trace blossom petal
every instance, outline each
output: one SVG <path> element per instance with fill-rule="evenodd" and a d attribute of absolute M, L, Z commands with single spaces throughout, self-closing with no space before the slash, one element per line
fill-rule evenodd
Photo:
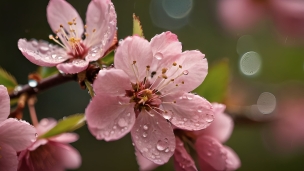
<path fill-rule="evenodd" d="M 131 84 L 129 78 L 124 71 L 123 71 L 119 69 L 111 69 L 109 70 L 100 70 L 93 84 L 94 92 L 97 94 L 106 94 L 114 96 L 123 96 L 126 94 L 125 90 L 130 90 L 132 89 Z"/>
<path fill-rule="evenodd" d="M 78 151 L 70 145 L 59 143 L 52 143 L 56 157 L 58 161 L 59 162 L 63 164 L 61 165 L 65 167 L 63 168 L 71 169 L 75 169 L 79 167 L 80 167 L 82 160 L 81 162 L 81 157 Z"/>
<path fill-rule="evenodd" d="M 48 5 L 47 8 L 47 19 L 50 26 L 54 33 L 58 30 L 60 29 L 60 25 L 62 25 L 65 30 L 70 30 L 70 27 L 68 23 L 69 22 L 73 21 L 74 18 L 77 25 L 73 25 L 73 29 L 78 33 L 78 38 L 80 38 L 83 32 L 84 26 L 81 18 L 75 9 L 69 3 L 64 0 L 50 0 Z"/>
<path fill-rule="evenodd" d="M 174 79 L 173 83 L 168 84 L 165 88 L 162 89 L 162 92 L 174 93 L 182 91 L 189 92 L 193 90 L 199 86 L 202 83 L 206 76 L 208 72 L 208 64 L 207 59 L 206 59 L 204 54 L 203 54 L 199 51 L 194 50 L 192 51 L 186 51 L 181 54 L 178 58 L 177 57 L 175 63 L 176 61 L 177 66 L 172 66 L 172 64 L 167 68 L 172 68 L 166 72 L 167 77 L 168 75 L 168 80 Z M 161 73 L 161 71 L 158 72 Z M 178 84 L 178 86 L 175 85 Z"/>
<path fill-rule="evenodd" d="M 227 156 L 227 171 L 233 171 L 237 169 L 241 166 L 241 162 L 238 156 L 230 147 L 224 146 L 225 150 L 226 148 Z"/>
<path fill-rule="evenodd" d="M 225 149 L 220 142 L 213 138 L 208 136 L 202 136 L 198 137 L 195 143 L 195 145 L 198 156 L 200 168 L 203 170 L 214 171 L 221 171 L 225 170 L 227 165 L 226 161 L 227 159 L 227 153 Z"/>
<path fill-rule="evenodd" d="M 136 148 L 137 148 L 142 155 L 151 161 L 157 164 L 163 164 L 167 162 L 173 154 L 175 149 L 175 139 L 174 135 L 173 130 L 169 122 L 168 122 L 157 113 L 153 114 L 149 114 L 142 111 L 138 116 L 135 123 L 133 128 L 131 131 L 132 138 Z"/>
<path fill-rule="evenodd" d="M 182 96 L 178 97 L 170 96 L 166 96 L 163 100 L 163 102 L 172 102 L 170 103 L 162 103 L 163 108 L 168 112 L 163 112 L 163 116 L 167 119 L 170 120 L 171 123 L 179 128 L 192 131 L 196 130 L 200 130 L 205 128 L 210 125 L 214 118 L 214 115 L 212 109 L 212 105 L 205 99 L 197 95 L 196 95 L 189 93 L 184 93 Z"/>
<path fill-rule="evenodd" d="M 9 118 L 0 124 L 0 143 L 5 144 L 3 143 L 8 144 L 13 147 L 16 151 L 20 151 L 23 150 L 29 146 L 36 138 L 36 129 L 31 125 L 24 121 L 18 120 L 11 118 Z"/>
<path fill-rule="evenodd" d="M 225 109 L 225 105 L 221 104 L 214 103 L 212 104 L 215 117 L 214 120 L 211 125 L 207 128 L 203 130 L 195 132 L 197 133 L 195 134 L 201 134 L 208 135 L 215 138 L 221 142 L 223 143 L 224 142 L 228 140 L 233 130 L 234 124 L 232 118 L 223 112 Z"/>
<path fill-rule="evenodd" d="M 139 149 L 135 148 L 135 153 L 138 165 L 139 165 L 139 170 L 142 171 L 150 171 L 154 169 L 159 166 L 160 165 L 158 165 L 144 157 L 142 155 L 138 150 Z"/>
<path fill-rule="evenodd" d="M 88 127 L 91 132 L 96 138 L 100 140 L 104 139 L 107 141 L 115 140 L 119 139 L 128 133 L 132 128 L 134 124 L 135 120 L 135 116 L 133 106 L 129 102 L 129 98 L 124 98 L 102 95 L 103 96 L 96 95 L 92 100 L 88 106 L 85 111 Z"/>
<path fill-rule="evenodd" d="M 18 166 L 18 160 L 16 152 L 9 144 L 2 144 L 1 142 L 0 147 L 1 147 L 0 154 L 1 158 L 0 161 L 0 170 L 7 171 L 16 171 Z"/>
<path fill-rule="evenodd" d="M 80 138 L 79 137 L 76 133 L 64 133 L 57 136 L 53 137 L 52 136 L 49 140 L 61 143 L 71 143 L 76 141 Z"/>
<path fill-rule="evenodd" d="M 51 67 L 63 62 L 70 58 L 64 49 L 59 47 L 55 45 L 53 45 L 43 41 L 32 40 L 28 41 L 25 39 L 19 39 L 18 43 L 18 47 L 19 49 L 26 58 L 33 63 L 40 66 L 44 66 Z"/>
<path fill-rule="evenodd" d="M 121 69 L 130 77 L 130 81 L 134 83 L 139 80 L 140 81 L 142 81 L 146 75 L 147 66 L 150 66 L 152 61 L 152 54 L 149 42 L 146 40 L 140 37 L 136 36 L 131 36 L 133 37 L 128 37 L 124 40 L 122 41 L 115 54 L 114 60 L 115 68 L 120 69 Z"/>
<path fill-rule="evenodd" d="M 89 62 L 81 59 L 73 59 L 71 62 L 63 63 L 57 65 L 57 69 L 65 73 L 70 74 L 78 73 L 85 70 L 88 66 Z"/>
<path fill-rule="evenodd" d="M 184 147 L 183 143 L 177 136 L 176 139 L 176 148 L 174 154 L 174 163 L 175 171 L 197 171 L 197 169 L 193 160 Z"/>
<path fill-rule="evenodd" d="M 37 133 L 39 135 L 41 135 L 45 133 L 51 129 L 56 126 L 57 122 L 55 119 L 51 118 L 44 118 L 42 119 L 41 119 L 39 123 L 36 127 Z"/>
<path fill-rule="evenodd" d="M 10 110 L 10 99 L 8 94 L 7 89 L 5 86 L 1 85 L 0 86 L 0 123 L 6 120 L 9 114 Z"/>
<path fill-rule="evenodd" d="M 104 53 L 112 44 L 116 31 L 116 26 L 117 22 L 116 17 L 116 13 L 114 7 L 114 6 L 110 0 L 92 0 L 89 5 L 88 8 L 86 16 L 86 24 L 87 26 L 86 31 L 88 34 L 87 39 L 86 37 L 85 43 L 89 46 L 93 46 L 97 44 L 101 44 L 103 52 Z M 91 58 L 95 58 L 92 55 Z M 99 58 L 95 59 L 96 60 Z"/>
<path fill-rule="evenodd" d="M 160 69 L 160 70 L 165 67 L 169 67 L 166 65 L 172 65 L 173 62 L 175 62 L 175 58 L 182 53 L 182 46 L 178 39 L 176 35 L 168 31 L 167 31 L 153 37 L 150 42 L 151 48 L 153 55 L 153 61 L 151 65 L 151 71 L 155 71 Z"/>

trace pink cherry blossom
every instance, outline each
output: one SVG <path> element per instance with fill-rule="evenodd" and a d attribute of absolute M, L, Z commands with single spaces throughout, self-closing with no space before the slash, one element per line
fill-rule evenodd
<path fill-rule="evenodd" d="M 133 141 L 136 148 L 143 156 L 157 164 L 161 164 L 166 163 L 173 154 L 175 149 L 175 140 L 172 125 L 185 130 L 200 130 L 206 128 L 213 120 L 213 116 L 212 105 L 205 99 L 197 95 L 188 93 L 200 85 L 206 76 L 208 67 L 205 55 L 196 50 L 182 52 L 182 47 L 175 34 L 169 32 L 165 32 L 152 38 L 150 42 L 140 37 L 136 36 L 128 37 L 122 41 L 115 54 L 114 61 L 114 69 L 100 71 L 93 85 L 95 96 L 86 109 L 86 116 L 88 125 L 91 132 L 97 139 L 109 141 L 119 139 L 131 131 Z"/>
<path fill-rule="evenodd" d="M 304 38 L 304 2 L 299 0 L 291 0 L 287 1 L 279 0 L 266 0 L 262 1 L 258 0 L 219 0 L 219 8 L 218 6 L 219 13 L 219 17 L 224 26 L 230 30 L 238 32 L 242 32 L 253 28 L 259 22 L 264 18 L 270 18 L 276 27 L 279 32 L 286 36 L 290 36 L 295 37 L 299 36 Z"/>
<path fill-rule="evenodd" d="M 230 148 L 221 144 L 229 138 L 233 128 L 233 124 L 232 119 L 223 113 L 225 106 L 221 104 L 213 103 L 213 110 L 215 115 L 215 119 L 209 127 L 203 130 L 190 132 L 189 131 L 177 130 L 175 131 L 176 139 L 176 146 L 174 154 L 174 166 L 176 171 L 197 171 L 194 161 L 186 149 L 188 149 L 194 146 L 198 157 L 198 163 L 201 170 L 216 171 L 223 171 L 225 170 L 230 171 L 238 169 L 240 166 L 240 160 L 235 152 Z M 158 166 L 150 161 L 146 160 L 143 156 L 136 152 L 137 161 L 140 167 L 140 171 L 148 171 L 152 170 Z M 193 145 L 189 146 L 189 141 L 195 141 Z M 188 140 L 183 142 L 186 138 Z"/>
<path fill-rule="evenodd" d="M 103 57 L 112 44 L 116 33 L 116 15 L 114 7 L 110 0 L 92 0 L 89 5 L 87 10 L 86 19 L 87 25 L 84 26 L 80 17 L 76 10 L 68 3 L 64 0 L 50 0 L 50 1 L 47 7 L 47 18 L 51 28 L 56 35 L 50 35 L 49 38 L 61 46 L 61 47 L 42 41 L 19 39 L 18 44 L 19 49 L 27 59 L 37 65 L 50 67 L 55 66 L 63 72 L 71 74 L 80 72 L 84 70 L 88 67 L 89 62 L 98 60 L 99 58 Z M 85 40 L 81 39 L 84 34 Z"/>
<path fill-rule="evenodd" d="M 6 88 L 2 85 L 0 85 L 0 170 L 11 171 L 16 171 L 18 166 L 17 153 L 15 153 L 27 148 L 36 138 L 36 131 L 33 126 L 24 121 L 17 120 L 12 118 L 6 119 L 9 115 L 10 109 L 10 101 L 8 93 Z"/>
<path fill-rule="evenodd" d="M 43 138 L 39 138 L 34 142 L 25 150 L 20 153 L 19 158 L 19 162 L 18 171 L 62 171 L 66 169 L 75 169 L 79 167 L 81 163 L 81 157 L 78 151 L 68 144 L 74 142 L 78 140 L 78 135 L 74 133 L 64 133 L 57 136 L 45 139 Z M 46 118 L 40 121 L 36 128 L 38 135 L 42 135 L 46 132 L 52 128 L 57 124 L 56 120 L 50 118 L 46 119 Z"/>

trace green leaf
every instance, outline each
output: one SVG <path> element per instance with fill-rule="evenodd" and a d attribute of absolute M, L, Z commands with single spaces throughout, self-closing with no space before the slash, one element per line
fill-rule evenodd
<path fill-rule="evenodd" d="M 102 58 L 98 61 L 99 64 L 104 65 L 110 66 L 110 65 L 114 63 L 114 51 L 111 52 L 106 56 Z"/>
<path fill-rule="evenodd" d="M 39 138 L 47 138 L 51 137 L 67 132 L 71 132 L 81 127 L 85 124 L 85 118 L 84 114 L 75 114 L 64 118 L 58 122 L 56 126 L 44 134 L 39 136 Z"/>
<path fill-rule="evenodd" d="M 221 102 L 224 100 L 227 90 L 229 79 L 229 71 L 228 60 L 224 59 L 216 64 L 209 68 L 208 74 L 206 78 L 202 84 L 196 89 L 193 91 L 195 92 L 202 96 L 211 102 Z"/>
<path fill-rule="evenodd" d="M 39 67 L 38 72 L 42 79 L 45 78 L 46 78 L 52 75 L 59 73 L 58 69 L 55 67 Z"/>
<path fill-rule="evenodd" d="M 141 37 L 144 37 L 143 30 L 140 22 L 139 17 L 137 17 L 134 13 L 133 15 L 133 35 L 137 35 Z"/>
<path fill-rule="evenodd" d="M 8 90 L 9 93 L 13 92 L 15 87 L 19 84 L 17 82 L 16 80 L 12 75 L 2 68 L 0 66 L 0 84 L 5 86 Z"/>

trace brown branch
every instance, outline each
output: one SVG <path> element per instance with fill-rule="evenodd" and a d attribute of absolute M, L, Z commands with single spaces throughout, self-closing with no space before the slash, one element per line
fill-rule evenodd
<path fill-rule="evenodd" d="M 61 73 L 54 75 L 44 79 L 39 82 L 38 82 L 37 86 L 33 87 L 32 87 L 27 84 L 23 86 L 22 87 L 21 89 L 10 94 L 10 97 L 11 99 L 19 97 L 21 95 L 26 93 L 29 96 L 37 94 L 52 87 L 62 84 L 69 81 L 76 80 L 77 80 L 77 75 L 75 74 L 76 75 L 59 74 Z"/>

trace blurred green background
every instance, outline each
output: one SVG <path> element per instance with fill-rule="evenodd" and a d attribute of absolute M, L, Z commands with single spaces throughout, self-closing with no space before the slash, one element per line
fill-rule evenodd
<path fill-rule="evenodd" d="M 224 102 L 228 105 L 227 112 L 236 118 L 234 132 L 226 144 L 235 150 L 241 159 L 242 165 L 239 171 L 304 171 L 304 155 L 303 150 L 292 154 L 281 154 L 268 149 L 263 137 L 269 128 L 268 122 L 254 122 L 245 117 L 247 107 L 255 104 L 261 92 L 269 92 L 275 95 L 282 90 L 283 86 L 291 84 L 302 84 L 304 79 L 303 67 L 304 55 L 303 45 L 289 46 L 278 40 L 278 34 L 269 21 L 265 21 L 264 25 L 259 27 L 252 33 L 249 41 L 242 42 L 239 38 L 243 35 L 233 35 L 226 32 L 218 21 L 216 0 L 199 0 L 187 1 L 186 5 L 179 5 L 175 7 L 170 4 L 165 9 L 162 0 L 113 0 L 118 18 L 118 38 L 122 39 L 132 34 L 132 14 L 134 13 L 140 17 L 146 39 L 150 39 L 156 34 L 169 30 L 176 34 L 183 45 L 183 50 L 189 50 L 198 49 L 206 55 L 210 66 L 224 58 L 229 61 L 229 90 Z M 0 65 L 17 78 L 19 84 L 26 84 L 28 74 L 36 70 L 36 66 L 23 57 L 17 47 L 17 42 L 19 38 L 48 40 L 48 35 L 52 33 L 46 19 L 46 12 L 47 0 L 26 0 L 20 1 L 2 0 L 0 4 L 1 32 L 0 50 L 1 54 Z M 85 126 L 75 132 L 80 135 L 80 139 L 72 145 L 80 151 L 83 162 L 78 171 L 117 171 L 138 170 L 130 135 L 114 142 L 96 141 Z M 38 118 L 52 117 L 58 119 L 68 115 L 83 112 L 90 99 L 87 91 L 81 90 L 76 82 L 70 82 L 39 94 L 37 105 Z M 258 75 L 246 76 L 239 69 L 240 56 L 237 52 L 245 43 L 245 50 L 253 50 L 259 53 L 261 65 Z M 76 8 L 80 15 L 84 19 L 89 0 L 68 0 Z M 171 161 L 155 170 L 161 171 L 175 170 Z M 30 121 L 28 112 L 26 107 L 23 119 Z M 184 4 L 179 0 L 175 3 Z M 191 1 L 192 8 L 188 8 Z"/>

